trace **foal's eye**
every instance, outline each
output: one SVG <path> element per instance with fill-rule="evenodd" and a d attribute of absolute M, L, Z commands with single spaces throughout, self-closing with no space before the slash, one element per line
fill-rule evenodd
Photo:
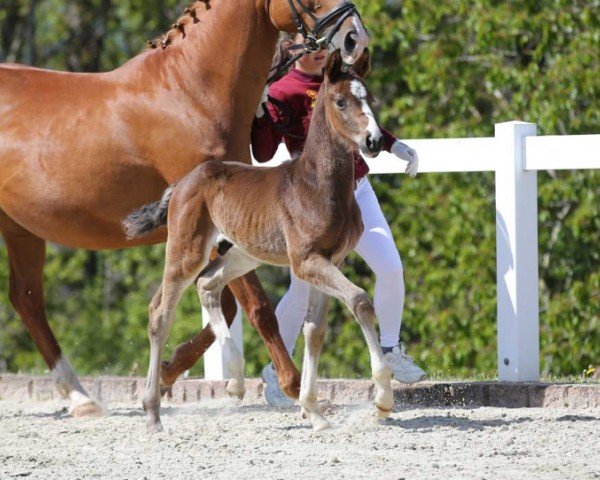
<path fill-rule="evenodd" d="M 341 98 L 339 99 L 337 99 L 336 102 L 335 102 L 338 108 L 342 109 L 346 107 L 346 103 L 345 99 Z"/>

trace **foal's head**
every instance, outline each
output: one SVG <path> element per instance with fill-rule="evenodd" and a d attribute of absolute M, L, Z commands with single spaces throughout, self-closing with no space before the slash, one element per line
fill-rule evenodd
<path fill-rule="evenodd" d="M 353 149 L 359 148 L 361 152 L 370 157 L 378 155 L 383 147 L 383 137 L 370 106 L 373 101 L 373 97 L 366 88 L 363 79 L 370 69 L 370 55 L 367 48 L 364 53 L 351 68 L 345 70 L 340 53 L 336 51 L 331 54 L 324 71 L 325 79 L 320 91 L 325 108 L 326 120 L 336 136 Z"/>

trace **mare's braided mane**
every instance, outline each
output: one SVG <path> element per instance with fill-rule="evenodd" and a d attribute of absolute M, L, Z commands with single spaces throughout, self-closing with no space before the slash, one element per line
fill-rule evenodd
<path fill-rule="evenodd" d="M 153 40 L 147 40 L 147 49 L 155 49 L 160 48 L 164 49 L 171 44 L 177 39 L 184 39 L 186 36 L 186 29 L 188 26 L 200 23 L 199 14 L 211 9 L 211 0 L 201 0 L 195 2 L 184 10 L 184 14 L 180 17 L 177 20 L 165 34 L 159 36 Z"/>

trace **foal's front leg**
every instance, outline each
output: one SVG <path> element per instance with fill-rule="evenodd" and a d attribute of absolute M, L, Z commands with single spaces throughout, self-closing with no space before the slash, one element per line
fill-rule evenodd
<path fill-rule="evenodd" d="M 393 406 L 393 396 L 391 386 L 391 370 L 384 357 L 374 326 L 376 317 L 373 305 L 366 292 L 349 281 L 333 263 L 324 257 L 315 254 L 305 259 L 295 261 L 293 265 L 294 273 L 300 278 L 313 285 L 322 291 L 343 301 L 354 315 L 364 334 L 371 358 L 372 375 L 377 387 L 375 399 L 378 415 L 382 417 L 388 417 Z"/>

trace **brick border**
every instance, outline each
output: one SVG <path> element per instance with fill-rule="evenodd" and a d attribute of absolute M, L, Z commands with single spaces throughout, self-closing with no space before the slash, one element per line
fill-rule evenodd
<path fill-rule="evenodd" d="M 600 383 L 572 384 L 479 382 L 449 382 L 437 381 L 406 385 L 393 382 L 395 405 L 416 405 L 426 407 L 444 406 L 467 407 L 480 407 L 484 406 L 514 408 L 571 408 L 575 409 L 600 408 Z M 145 379 L 138 377 L 114 377 L 101 376 L 80 378 L 83 385 L 93 397 L 105 403 L 118 402 L 139 402 L 145 390 Z M 35 401 L 44 401 L 61 398 L 49 376 L 2 374 L 0 378 L 0 400 Z M 373 381 L 367 380 L 337 380 L 323 379 L 318 382 L 319 396 L 340 404 L 362 403 L 372 400 L 374 393 Z M 197 402 L 203 400 L 224 398 L 226 382 L 200 379 L 184 379 L 175 383 L 167 399 L 171 403 Z M 246 399 L 255 400 L 262 398 L 263 385 L 260 379 L 246 379 Z"/>

